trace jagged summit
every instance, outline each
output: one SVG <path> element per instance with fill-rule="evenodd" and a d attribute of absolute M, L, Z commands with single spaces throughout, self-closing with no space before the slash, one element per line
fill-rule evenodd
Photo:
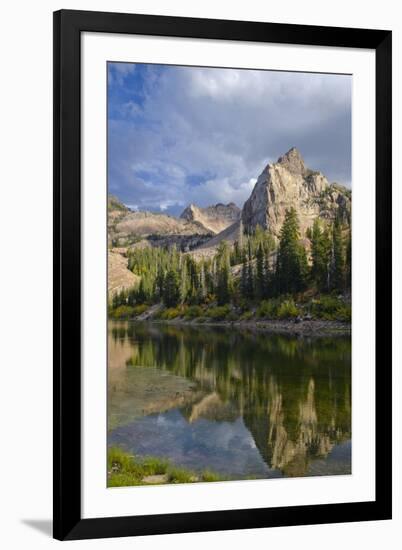
<path fill-rule="evenodd" d="M 278 159 L 277 163 L 285 167 L 291 173 L 297 175 L 306 175 L 306 167 L 303 159 L 300 152 L 296 147 L 292 147 L 289 151 Z"/>
<path fill-rule="evenodd" d="M 292 207 L 296 209 L 300 223 L 300 228 L 303 236 L 308 227 L 311 227 L 315 218 L 319 217 L 323 219 L 333 220 L 338 212 L 345 221 L 350 220 L 351 200 L 350 192 L 341 186 L 329 183 L 326 177 L 320 172 L 307 168 L 300 152 L 293 146 L 287 153 L 280 157 L 277 162 L 268 164 L 259 177 L 249 199 L 245 202 L 242 213 L 242 220 L 246 231 L 253 231 L 257 225 L 270 230 L 278 238 L 285 217 L 286 211 Z"/>

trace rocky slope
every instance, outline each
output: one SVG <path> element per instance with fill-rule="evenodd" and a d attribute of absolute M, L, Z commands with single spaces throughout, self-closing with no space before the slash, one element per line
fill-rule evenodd
<path fill-rule="evenodd" d="M 224 230 L 231 225 L 239 220 L 241 216 L 241 210 L 232 202 L 226 205 L 219 203 L 215 205 L 204 208 L 198 207 L 193 204 L 188 205 L 179 218 L 192 222 L 196 222 L 203 226 L 204 228 L 213 233 L 217 234 Z"/>
<path fill-rule="evenodd" d="M 275 163 L 268 164 L 259 177 L 249 199 L 245 202 L 242 213 L 242 220 L 246 231 L 252 231 L 258 225 L 268 229 L 278 238 L 287 210 L 293 206 L 296 210 L 300 221 L 301 235 L 304 236 L 306 229 L 312 226 L 314 219 L 318 217 L 332 221 L 338 213 L 344 221 L 350 221 L 351 205 L 351 191 L 338 184 L 330 184 L 325 176 L 321 173 L 307 168 L 297 148 L 292 148 Z"/>
<path fill-rule="evenodd" d="M 219 244 L 223 241 L 225 241 L 231 245 L 233 245 L 236 240 L 239 240 L 242 229 L 242 224 L 240 219 L 204 243 L 197 247 L 191 250 L 191 255 L 197 260 L 214 256 L 217 248 Z"/>
<path fill-rule="evenodd" d="M 200 245 L 212 237 L 214 233 L 207 229 L 202 225 L 196 221 L 191 221 L 167 215 L 145 211 L 143 212 L 135 212 L 128 209 L 124 212 L 119 209 L 111 209 L 108 213 L 108 224 L 109 244 L 112 246 L 130 246 L 145 239 L 155 245 L 162 246 L 176 244 L 179 248 L 184 249 Z"/>
<path fill-rule="evenodd" d="M 122 290 L 129 289 L 139 284 L 140 277 L 131 272 L 128 268 L 128 261 L 125 255 L 125 249 L 114 249 L 113 251 L 109 250 L 108 255 L 108 285 L 109 297 L 111 297 L 115 294 L 122 291 Z"/>

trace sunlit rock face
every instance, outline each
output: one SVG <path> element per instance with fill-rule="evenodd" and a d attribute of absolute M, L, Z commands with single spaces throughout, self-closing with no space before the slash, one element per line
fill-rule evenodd
<path fill-rule="evenodd" d="M 245 202 L 242 213 L 242 220 L 246 231 L 253 231 L 258 225 L 269 230 L 278 238 L 285 217 L 286 211 L 292 207 L 296 209 L 300 224 L 301 236 L 304 236 L 307 228 L 312 226 L 314 219 L 318 217 L 332 221 L 338 213 L 343 221 L 350 222 L 351 198 L 351 191 L 338 184 L 330 184 L 327 179 L 322 173 L 306 168 L 304 161 L 296 148 L 292 148 L 275 163 L 268 164 L 259 177 L 249 199 Z"/>

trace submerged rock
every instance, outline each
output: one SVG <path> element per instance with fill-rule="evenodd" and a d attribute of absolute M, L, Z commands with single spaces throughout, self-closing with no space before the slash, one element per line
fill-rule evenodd
<path fill-rule="evenodd" d="M 153 475 L 145 476 L 142 480 L 143 483 L 150 484 L 162 484 L 167 483 L 169 479 L 167 474 L 160 474 L 156 475 Z"/>

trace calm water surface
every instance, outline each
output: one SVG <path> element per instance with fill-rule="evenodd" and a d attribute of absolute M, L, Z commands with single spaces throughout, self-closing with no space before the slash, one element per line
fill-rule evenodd
<path fill-rule="evenodd" d="M 195 327 L 109 321 L 108 420 L 108 444 L 119 446 L 137 455 L 149 455 L 167 458 L 173 463 L 197 471 L 208 469 L 232 479 L 316 475 L 351 474 L 351 345 L 349 337 L 303 339 L 241 329 L 201 326 Z"/>

